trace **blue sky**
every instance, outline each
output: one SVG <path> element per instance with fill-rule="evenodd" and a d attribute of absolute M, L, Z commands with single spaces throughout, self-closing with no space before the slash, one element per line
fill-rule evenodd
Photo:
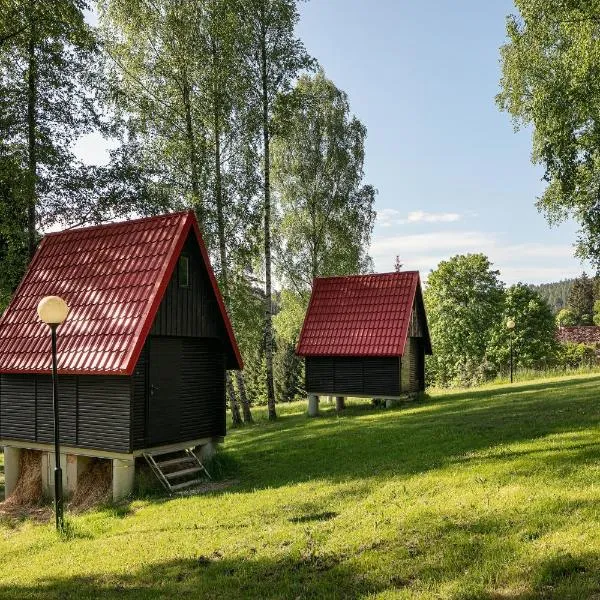
<path fill-rule="evenodd" d="M 541 169 L 530 163 L 530 131 L 514 132 L 509 116 L 497 110 L 494 99 L 499 83 L 499 47 L 505 39 L 505 16 L 515 10 L 510 0 L 420 0 L 314 0 L 301 4 L 301 21 L 297 31 L 311 54 L 316 57 L 330 78 L 348 93 L 351 107 L 368 129 L 364 178 L 379 190 L 376 203 L 378 215 L 371 246 L 376 271 L 392 271 L 395 255 L 399 255 L 406 269 L 420 269 L 424 277 L 440 260 L 462 252 L 484 252 L 490 257 L 505 282 L 547 282 L 577 275 L 585 265 L 572 256 L 577 227 L 572 222 L 551 229 L 533 204 L 544 188 Z M 94 136 L 83 139 L 77 147 L 82 159 L 95 162 L 101 159 L 105 145 Z"/>

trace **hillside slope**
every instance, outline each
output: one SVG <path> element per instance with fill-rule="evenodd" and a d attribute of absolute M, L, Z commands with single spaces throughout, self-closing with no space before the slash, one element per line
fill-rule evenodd
<path fill-rule="evenodd" d="M 72 533 L 67 541 L 58 540 L 51 525 L 0 523 L 0 598 L 286 598 L 589 598 L 600 591 L 600 406 L 598 396 L 600 378 L 582 377 L 439 395 L 421 404 L 390 410 L 373 409 L 368 405 L 354 405 L 339 419 L 325 403 L 324 416 L 308 421 L 300 404 L 286 407 L 276 424 L 265 423 L 235 432 L 227 438 L 224 463 L 236 463 L 238 484 L 228 490 L 204 496 L 142 500 L 72 518 Z"/>

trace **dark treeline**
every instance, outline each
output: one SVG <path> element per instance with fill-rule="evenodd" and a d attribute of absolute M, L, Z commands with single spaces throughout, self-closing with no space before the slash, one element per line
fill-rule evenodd
<path fill-rule="evenodd" d="M 559 311 L 567 306 L 569 295 L 574 283 L 575 279 L 565 279 L 557 282 L 534 285 L 529 286 L 543 298 L 544 298 L 555 314 L 559 312 Z"/>
<path fill-rule="evenodd" d="M 83 0 L 0 0 L 0 304 L 6 305 L 44 231 L 51 227 L 72 227 L 187 208 L 195 209 L 229 310 L 246 365 L 244 373 L 228 377 L 227 386 L 233 422 L 252 421 L 251 403 L 267 402 L 271 419 L 276 416 L 275 401 L 291 399 L 302 392 L 301 364 L 293 353 L 314 276 L 361 272 L 371 268 L 367 251 L 374 220 L 374 188 L 363 183 L 365 126 L 352 115 L 347 96 L 330 81 L 295 34 L 299 16 L 297 0 L 100 0 L 94 4 Z M 78 138 L 93 131 L 113 142 L 107 165 L 84 165 L 73 151 Z"/>

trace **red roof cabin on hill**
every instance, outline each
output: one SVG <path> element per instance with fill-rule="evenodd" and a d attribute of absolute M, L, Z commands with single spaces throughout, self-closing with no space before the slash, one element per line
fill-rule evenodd
<path fill-rule="evenodd" d="M 397 398 L 406 393 L 423 390 L 425 386 L 424 355 L 432 352 L 421 288 L 419 272 L 404 272 L 319 278 L 315 279 L 310 301 L 297 348 L 297 354 L 306 358 L 306 389 L 309 395 L 350 396 L 388 398 Z"/>
<path fill-rule="evenodd" d="M 23 279 L 0 320 L 0 445 L 51 451 L 53 431 L 50 338 L 48 328 L 37 316 L 36 307 L 43 296 L 56 295 L 66 300 L 70 310 L 66 321 L 58 327 L 58 352 L 60 436 L 65 452 L 77 455 L 110 456 L 132 461 L 136 456 L 163 448 L 184 449 L 221 440 L 225 433 L 225 370 L 242 368 L 242 361 L 228 316 L 193 212 L 185 212 L 48 234 L 42 240 Z"/>

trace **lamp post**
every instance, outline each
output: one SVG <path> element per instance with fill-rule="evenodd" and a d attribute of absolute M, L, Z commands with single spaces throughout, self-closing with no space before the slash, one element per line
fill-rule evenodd
<path fill-rule="evenodd" d="M 57 361 L 57 353 L 56 332 L 57 328 L 67 317 L 69 310 L 68 306 L 64 300 L 57 296 L 47 296 L 40 301 L 37 308 L 37 312 L 40 319 L 50 327 L 51 333 L 52 359 L 52 387 L 54 422 L 55 471 L 54 472 L 56 529 L 61 531 L 64 527 L 63 508 L 62 479 L 62 472 L 60 462 L 59 413 L 58 404 Z"/>
<path fill-rule="evenodd" d="M 514 318 L 509 318 L 506 323 L 506 326 L 509 332 L 510 356 L 510 383 L 513 384 L 513 339 L 515 324 Z"/>

